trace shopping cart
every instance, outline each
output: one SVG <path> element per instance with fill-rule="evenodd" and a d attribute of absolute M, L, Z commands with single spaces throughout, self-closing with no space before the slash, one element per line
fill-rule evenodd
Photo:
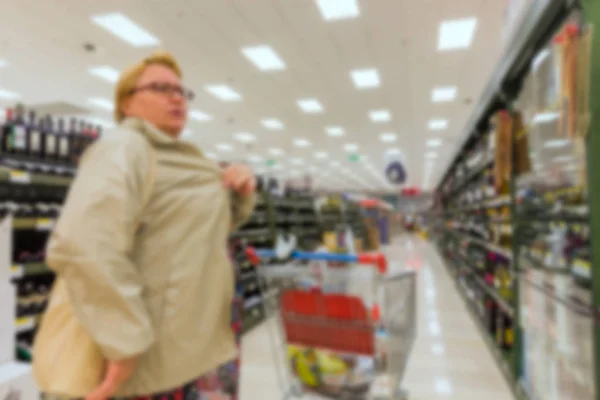
<path fill-rule="evenodd" d="M 247 255 L 258 268 L 263 291 L 263 305 L 273 345 L 274 360 L 277 364 L 279 382 L 284 394 L 283 398 L 328 398 L 354 400 L 390 400 L 407 399 L 407 394 L 400 386 L 416 334 L 416 289 L 414 271 L 408 270 L 393 274 L 388 273 L 386 258 L 380 254 L 345 255 L 320 252 L 315 253 L 291 251 L 284 262 L 278 260 L 275 251 L 247 248 Z M 310 262 L 327 262 L 337 266 L 328 269 L 327 275 L 312 280 Z M 376 268 L 364 268 L 365 264 Z"/>

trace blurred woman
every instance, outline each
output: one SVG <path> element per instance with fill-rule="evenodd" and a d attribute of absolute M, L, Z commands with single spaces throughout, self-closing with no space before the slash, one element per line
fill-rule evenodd
<path fill-rule="evenodd" d="M 246 166 L 234 165 L 221 169 L 194 146 L 178 139 L 187 121 L 188 103 L 194 95 L 182 85 L 180 68 L 169 54 L 158 52 L 126 70 L 116 86 L 115 111 L 118 127 L 106 134 L 86 151 L 57 224 L 49 241 L 47 263 L 58 274 L 47 317 L 52 319 L 53 298 L 66 298 L 75 320 L 79 322 L 106 361 L 102 380 L 86 395 L 85 400 L 126 399 L 185 399 L 210 398 L 210 391 L 220 391 L 220 399 L 235 399 L 236 371 L 230 365 L 238 354 L 231 325 L 231 307 L 234 290 L 234 274 L 226 247 L 229 233 L 249 216 L 254 206 L 255 178 Z M 51 393 L 52 385 L 41 382 L 46 399 L 67 399 L 82 396 L 73 392 Z M 53 342 L 51 337 L 34 349 L 34 358 L 42 361 Z M 60 373 L 60 365 L 52 373 L 39 364 L 37 375 Z M 207 381 L 217 382 L 203 393 Z M 39 334 L 44 337 L 45 320 Z M 227 381 L 227 385 L 218 385 L 219 379 Z M 66 352 L 78 352 L 72 345 Z"/>

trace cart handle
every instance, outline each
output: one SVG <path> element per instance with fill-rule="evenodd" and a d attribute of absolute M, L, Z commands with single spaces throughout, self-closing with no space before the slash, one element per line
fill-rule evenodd
<path fill-rule="evenodd" d="M 378 271 L 384 275 L 387 271 L 387 258 L 381 253 L 360 253 L 356 255 L 338 254 L 323 252 L 314 252 L 292 251 L 289 257 L 296 260 L 314 260 L 334 262 L 356 263 L 363 264 L 369 264 L 377 267 Z M 260 259 L 271 258 L 276 258 L 276 251 L 269 249 L 257 249 L 250 247 L 246 247 L 246 254 L 247 256 L 253 264 L 258 264 Z"/>

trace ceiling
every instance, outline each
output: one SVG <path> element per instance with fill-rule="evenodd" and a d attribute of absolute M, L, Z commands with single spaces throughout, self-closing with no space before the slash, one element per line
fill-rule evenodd
<path fill-rule="evenodd" d="M 266 160 L 275 159 L 275 167 L 267 167 L 281 176 L 311 176 L 315 186 L 332 190 L 373 191 L 398 190 L 385 182 L 383 171 L 389 158 L 402 158 L 408 173 L 408 184 L 429 190 L 436 184 L 461 141 L 465 124 L 503 48 L 505 13 L 509 0 L 358 0 L 360 14 L 355 18 L 331 21 L 324 20 L 314 0 L 105 0 L 96 2 L 76 0 L 22 0 L 3 2 L 0 29 L 0 57 L 6 64 L 0 71 L 0 90 L 15 92 L 26 105 L 43 105 L 59 114 L 87 113 L 88 117 L 109 121 L 112 113 L 90 104 L 89 98 L 112 99 L 112 84 L 88 74 L 89 67 L 108 66 L 121 70 L 150 53 L 152 48 L 134 48 L 92 22 L 90 16 L 119 11 L 160 40 L 160 47 L 172 52 L 183 66 L 185 85 L 196 92 L 196 98 L 190 107 L 210 115 L 210 121 L 190 121 L 184 138 L 195 143 L 211 156 L 226 160 L 252 161 L 259 173 L 266 168 Z M 477 17 L 477 23 L 472 45 L 466 49 L 438 52 L 438 32 L 441 21 Z M 244 46 L 269 45 L 286 64 L 285 70 L 262 72 L 241 53 Z M 359 90 L 351 83 L 350 70 L 376 67 L 381 83 L 377 88 Z M 243 97 L 239 102 L 221 102 L 204 89 L 209 84 L 227 84 Z M 432 103 L 432 89 L 440 86 L 457 86 L 457 96 L 452 102 Z M 302 112 L 295 101 L 302 98 L 317 98 L 324 111 L 315 115 Z M 370 110 L 390 110 L 391 121 L 375 124 L 369 117 Z M 260 122 L 266 118 L 279 119 L 285 127 L 280 130 L 268 130 Z M 257 140 L 250 144 L 239 143 L 233 136 L 240 132 L 252 133 Z M 435 119 L 448 120 L 447 128 L 437 131 L 428 129 L 428 122 Z M 330 126 L 344 128 L 344 137 L 330 137 L 325 131 Z M 393 133 L 398 137 L 395 143 L 383 143 L 379 136 L 384 133 Z M 304 137 L 311 145 L 298 148 L 293 141 Z M 83 46 L 86 41 L 97 46 L 94 53 L 85 52 Z M 0 99 L 0 106 L 8 107 L 17 99 Z M 441 139 L 441 145 L 433 147 L 427 145 L 429 139 Z M 356 163 L 349 160 L 350 152 L 364 157 Z M 283 149 L 283 155 L 271 156 L 270 148 Z M 218 144 L 232 145 L 232 151 L 219 150 Z M 316 159 L 315 152 L 327 152 L 327 159 Z M 359 150 L 349 152 L 343 147 L 354 143 Z M 389 150 L 400 150 L 401 156 L 386 155 Z"/>

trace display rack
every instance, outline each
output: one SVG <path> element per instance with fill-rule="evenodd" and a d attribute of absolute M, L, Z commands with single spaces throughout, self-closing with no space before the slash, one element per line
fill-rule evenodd
<path fill-rule="evenodd" d="M 600 146 L 594 127 L 599 125 L 597 80 L 590 86 L 590 70 L 596 72 L 600 66 L 597 49 L 598 40 L 592 28 L 600 24 L 600 9 L 595 2 L 556 1 L 533 1 L 490 81 L 466 129 L 464 142 L 438 187 L 436 239 L 466 304 L 503 372 L 520 398 L 600 400 L 598 369 L 600 339 L 597 308 L 600 279 L 592 266 L 600 254 L 591 244 L 593 232 L 600 232 L 600 218 L 592 206 L 600 181 L 591 172 L 596 161 L 585 153 Z"/>

